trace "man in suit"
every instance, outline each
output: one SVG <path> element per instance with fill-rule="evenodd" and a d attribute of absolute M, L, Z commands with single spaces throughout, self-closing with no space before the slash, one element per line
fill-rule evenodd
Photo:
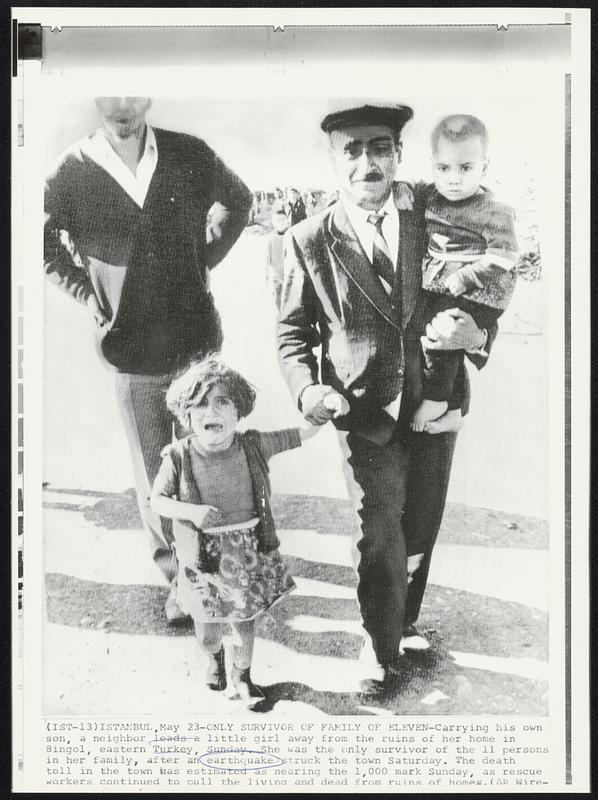
<path fill-rule="evenodd" d="M 430 346 L 440 349 L 465 349 L 479 367 L 486 361 L 487 332 L 479 330 L 470 316 L 459 311 L 442 313 L 427 325 L 417 315 L 425 241 L 422 208 L 401 208 L 394 181 L 401 154 L 400 132 L 413 113 L 407 106 L 366 106 L 344 109 L 327 116 L 320 125 L 328 136 L 330 155 L 339 181 L 340 201 L 288 231 L 285 246 L 285 264 L 278 332 L 280 365 L 295 401 L 307 420 L 321 424 L 334 416 L 344 460 L 344 471 L 349 493 L 358 516 L 359 530 L 354 552 L 358 577 L 357 593 L 364 627 L 361 691 L 372 695 L 387 688 L 399 671 L 402 649 L 412 643 L 428 646 L 414 628 L 425 587 L 432 549 L 442 519 L 456 434 L 451 431 L 435 435 L 411 432 L 408 424 L 421 396 L 420 337 L 425 331 Z M 465 370 L 458 381 L 465 414 L 469 395 Z M 420 566 L 409 580 L 406 556 L 422 555 Z M 348 401 L 349 412 L 340 418 L 337 411 Z M 313 347 L 314 336 L 321 345 L 319 360 Z"/>
<path fill-rule="evenodd" d="M 292 226 L 305 219 L 307 216 L 305 205 L 297 189 L 290 187 L 287 190 L 286 212 L 289 219 L 291 227 Z"/>
<path fill-rule="evenodd" d="M 97 350 L 104 364 L 113 372 L 116 394 L 132 457 L 139 508 L 154 560 L 170 583 L 175 579 L 177 566 L 172 544 L 171 522 L 159 518 L 150 507 L 151 487 L 159 469 L 161 449 L 171 441 L 173 420 L 166 407 L 165 394 L 174 374 L 191 359 L 220 348 L 222 337 L 219 315 L 209 289 L 209 271 L 224 258 L 245 227 L 253 197 L 245 185 L 202 140 L 189 135 L 151 127 L 144 119 L 152 101 L 142 97 L 98 97 L 95 101 L 104 125 L 66 150 L 56 162 L 45 184 L 44 268 L 48 279 L 86 307 L 95 322 Z M 169 622 L 181 618 L 174 585 L 164 608 Z"/>

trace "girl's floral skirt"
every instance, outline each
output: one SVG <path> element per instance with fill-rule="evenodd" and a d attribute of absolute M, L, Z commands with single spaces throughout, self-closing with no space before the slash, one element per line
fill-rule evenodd
<path fill-rule="evenodd" d="M 295 584 L 278 550 L 262 553 L 258 551 L 259 519 L 251 522 L 200 531 L 191 527 L 175 531 L 176 549 L 179 563 L 177 599 L 183 611 L 191 615 L 195 620 L 207 622 L 227 622 L 251 619 L 268 608 L 286 593 L 295 588 Z"/>

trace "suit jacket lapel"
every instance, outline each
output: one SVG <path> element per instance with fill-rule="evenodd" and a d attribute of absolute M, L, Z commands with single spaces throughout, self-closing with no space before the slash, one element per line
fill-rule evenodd
<path fill-rule="evenodd" d="M 416 241 L 418 233 L 415 217 L 415 212 L 410 210 L 399 210 L 399 264 L 401 265 L 402 275 L 402 328 L 406 326 L 414 310 L 421 285 L 421 262 L 418 263 Z"/>
<path fill-rule="evenodd" d="M 359 289 L 385 319 L 394 326 L 398 328 L 396 315 L 393 310 L 392 301 L 382 286 L 379 279 L 376 275 L 351 226 L 341 202 L 338 202 L 330 218 L 329 231 L 331 238 L 331 248 L 342 267 Z"/>

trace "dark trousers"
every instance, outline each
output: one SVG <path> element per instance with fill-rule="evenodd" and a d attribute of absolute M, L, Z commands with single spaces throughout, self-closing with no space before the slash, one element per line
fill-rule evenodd
<path fill-rule="evenodd" d="M 344 474 L 350 498 L 358 519 L 358 530 L 354 544 L 354 560 L 358 578 L 357 594 L 365 631 L 370 636 L 378 661 L 384 666 L 398 664 L 401 638 L 405 627 L 417 619 L 425 589 L 432 553 L 442 518 L 446 498 L 456 434 L 411 434 L 380 447 L 354 434 L 338 431 L 338 436 L 344 459 Z M 407 582 L 407 555 L 424 552 L 424 559 L 408 588 Z"/>
<path fill-rule="evenodd" d="M 408 452 L 403 442 L 393 442 L 383 446 L 379 446 L 355 434 L 338 431 L 339 440 L 344 457 L 344 474 L 350 498 L 358 519 L 358 529 L 353 544 L 354 563 L 358 577 L 357 593 L 364 629 L 371 638 L 374 651 L 380 664 L 386 666 L 398 663 L 407 597 L 406 543 L 402 528 L 402 513 L 405 501 Z"/>
<path fill-rule="evenodd" d="M 437 401 L 448 401 L 450 410 L 460 408 L 463 400 L 462 393 L 456 390 L 455 382 L 464 358 L 464 350 L 448 351 L 427 350 L 424 346 L 423 351 L 423 396 L 427 399 Z M 491 329 L 502 314 L 504 310 L 482 305 L 463 298 L 433 292 L 423 291 L 425 310 L 421 316 L 423 324 L 429 323 L 438 312 L 458 307 L 471 315 L 479 328 Z M 422 328 L 421 335 L 425 335 L 425 327 Z"/>
<path fill-rule="evenodd" d="M 415 623 L 419 614 L 426 586 L 433 550 L 442 521 L 446 500 L 457 433 L 451 432 L 435 435 L 411 432 L 408 436 L 409 462 L 406 497 L 403 519 L 403 528 L 408 556 L 423 553 L 424 557 L 409 586 L 405 619 L 406 626 Z"/>
<path fill-rule="evenodd" d="M 116 397 L 125 429 L 133 466 L 139 510 L 147 537 L 151 555 L 170 584 L 177 574 L 177 561 L 172 545 L 173 537 L 171 520 L 162 518 L 151 509 L 150 500 L 153 483 L 160 466 L 162 449 L 172 441 L 174 419 L 166 407 L 165 396 L 172 378 L 168 376 L 149 376 L 118 373 L 115 377 Z"/>

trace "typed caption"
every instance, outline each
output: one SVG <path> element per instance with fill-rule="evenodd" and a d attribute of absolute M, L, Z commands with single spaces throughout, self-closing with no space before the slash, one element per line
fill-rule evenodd
<path fill-rule="evenodd" d="M 113 721 L 45 719 L 44 782 L 49 791 L 87 790 L 118 791 L 148 787 L 166 792 L 230 790 L 239 791 L 305 791 L 318 787 L 333 791 L 351 788 L 373 791 L 404 788 L 415 791 L 428 789 L 455 790 L 541 791 L 550 784 L 551 750 L 546 720 L 464 721 L 429 718 L 420 721 L 369 719 L 354 721 L 209 721 L 205 719 L 178 721 Z"/>

